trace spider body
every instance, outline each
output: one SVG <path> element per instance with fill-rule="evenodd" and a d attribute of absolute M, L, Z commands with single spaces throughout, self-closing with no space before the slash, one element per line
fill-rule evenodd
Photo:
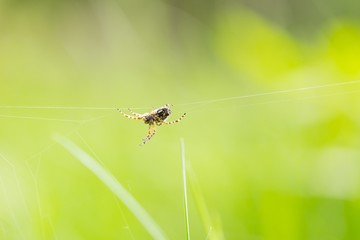
<path fill-rule="evenodd" d="M 130 109 L 127 110 L 133 115 L 129 115 L 124 113 L 119 109 L 118 110 L 122 115 L 128 118 L 136 120 L 143 120 L 145 124 L 149 125 L 148 130 L 148 135 L 144 138 L 142 144 L 140 145 L 143 145 L 148 141 L 155 135 L 156 131 L 156 126 L 162 126 L 160 125 L 165 124 L 169 125 L 181 121 L 183 117 L 185 117 L 186 113 L 184 113 L 181 117 L 176 120 L 169 122 L 165 121 L 171 114 L 170 104 L 169 104 L 164 105 L 164 106 L 154 110 L 152 112 L 148 113 L 141 114 L 134 112 Z"/>
<path fill-rule="evenodd" d="M 155 114 L 156 118 L 160 121 L 165 121 L 167 117 L 170 117 L 168 116 L 172 113 L 171 112 L 170 108 L 166 107 L 161 107 L 163 108 L 157 109 Z"/>
<path fill-rule="evenodd" d="M 144 122 L 145 124 L 149 124 L 150 125 L 155 123 L 155 121 L 156 121 L 154 116 L 153 115 L 149 115 L 144 117 Z"/>

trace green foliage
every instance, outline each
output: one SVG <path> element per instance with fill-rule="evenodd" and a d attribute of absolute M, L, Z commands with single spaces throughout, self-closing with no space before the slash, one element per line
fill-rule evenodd
<path fill-rule="evenodd" d="M 81 239 L 150 239 L 149 233 L 134 215 L 89 171 L 50 137 L 55 133 L 60 133 L 72 141 L 88 155 L 100 162 L 144 208 L 170 239 L 186 239 L 183 205 L 184 201 L 183 182 L 179 138 L 186 138 L 186 160 L 191 169 L 188 173 L 189 193 L 187 197 L 191 239 L 311 239 L 360 239 L 359 164 L 360 103 L 359 84 L 351 84 L 204 103 L 196 103 L 201 101 L 358 80 L 360 75 L 360 26 L 353 14 L 314 18 L 315 7 L 309 14 L 306 1 L 290 1 L 288 6 L 267 6 L 258 0 L 251 8 L 211 1 L 212 6 L 185 2 L 178 8 L 166 1 L 140 1 L 143 5 L 130 1 L 110 1 L 0 1 L 0 74 L 1 88 L 0 101 L 2 106 L 61 106 L 65 108 L 0 108 L 0 239 L 10 240 Z M 148 128 L 140 121 L 135 121 L 122 117 L 114 108 L 141 108 L 133 110 L 142 113 L 167 103 L 174 103 L 172 120 L 187 112 L 186 117 L 178 124 L 158 127 L 155 137 L 143 147 L 138 147 Z M 329 13 L 337 9 L 339 2 L 322 5 Z M 355 12 L 357 2 L 348 1 L 343 7 Z M 304 19 L 313 26 L 301 25 Z"/>

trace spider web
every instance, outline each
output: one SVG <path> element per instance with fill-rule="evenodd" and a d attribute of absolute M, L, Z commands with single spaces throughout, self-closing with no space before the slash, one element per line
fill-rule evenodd
<path fill-rule="evenodd" d="M 39 220 L 42 239 L 47 239 L 47 236 L 52 236 L 53 239 L 59 239 L 56 234 L 53 218 L 47 209 L 41 196 L 42 183 L 38 180 L 41 178 L 43 155 L 52 150 L 55 144 L 51 142 L 39 146 L 37 151 L 31 153 L 33 149 L 25 154 L 21 154 L 15 159 L 22 158 L 25 164 L 21 165 L 16 161 L 12 161 L 11 158 L 0 149 L 0 239 L 27 239 L 27 234 L 32 230 L 24 228 L 24 226 L 29 226 L 33 216 L 37 216 Z M 182 109 L 188 113 L 196 113 L 200 114 L 207 111 L 223 111 L 227 109 L 258 105 L 261 104 L 270 104 L 337 96 L 355 94 L 359 94 L 360 90 L 355 88 L 360 84 L 360 80 L 343 82 L 313 86 L 235 96 L 174 104 L 175 108 Z M 115 109 L 120 109 L 127 110 L 129 107 L 120 107 L 116 106 L 104 107 L 48 106 L 0 106 L 0 109 L 10 111 L 14 110 L 21 111 L 44 111 L 51 110 L 58 111 L 91 112 L 90 116 L 74 118 L 65 118 L 40 115 L 32 115 L 0 114 L 0 119 L 11 119 L 15 120 L 52 122 L 56 123 L 54 126 L 55 130 L 60 123 L 67 126 L 60 131 L 69 137 L 76 136 L 99 162 L 104 165 L 104 163 L 80 131 L 83 128 L 92 123 L 99 121 L 120 116 Z M 135 239 L 134 234 L 129 226 L 127 218 L 119 203 L 114 199 L 118 207 L 118 210 L 123 220 L 124 227 L 129 234 L 129 239 Z M 143 110 L 151 109 L 151 107 L 130 107 L 130 109 Z M 290 93 L 310 93 L 305 95 L 289 96 Z M 339 88 L 346 86 L 354 86 L 351 90 Z M 33 214 L 30 205 L 34 205 L 37 210 Z M 28 200 L 29 192 L 33 192 L 33 199 Z M 98 114 L 97 111 L 106 112 L 105 114 Z M 324 92 L 318 92 L 321 90 L 328 90 Z M 5 218 L 1 216 L 9 216 L 9 218 Z"/>

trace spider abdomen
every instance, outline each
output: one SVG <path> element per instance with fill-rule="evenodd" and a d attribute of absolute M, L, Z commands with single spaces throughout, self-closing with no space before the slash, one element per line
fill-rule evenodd
<path fill-rule="evenodd" d="M 171 114 L 171 110 L 170 109 L 165 107 L 166 108 L 161 108 L 157 110 L 155 114 L 157 118 L 161 121 L 163 121 Z"/>

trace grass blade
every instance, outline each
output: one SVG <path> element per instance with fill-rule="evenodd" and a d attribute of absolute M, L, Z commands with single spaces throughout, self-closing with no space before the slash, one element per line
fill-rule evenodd
<path fill-rule="evenodd" d="M 182 168 L 183 184 L 184 196 L 185 214 L 186 228 L 187 238 L 185 239 L 190 240 L 190 234 L 189 215 L 188 205 L 187 194 L 187 183 L 186 172 L 185 153 L 185 147 L 184 140 L 185 139 L 181 138 L 181 150 Z"/>
<path fill-rule="evenodd" d="M 166 239 L 166 238 L 162 230 L 146 211 L 138 202 L 120 183 L 111 173 L 104 168 L 95 160 L 88 154 L 70 140 L 62 136 L 56 135 L 55 140 L 67 150 L 86 167 L 93 173 L 109 188 L 138 219 L 153 238 L 158 240 L 162 240 Z"/>

